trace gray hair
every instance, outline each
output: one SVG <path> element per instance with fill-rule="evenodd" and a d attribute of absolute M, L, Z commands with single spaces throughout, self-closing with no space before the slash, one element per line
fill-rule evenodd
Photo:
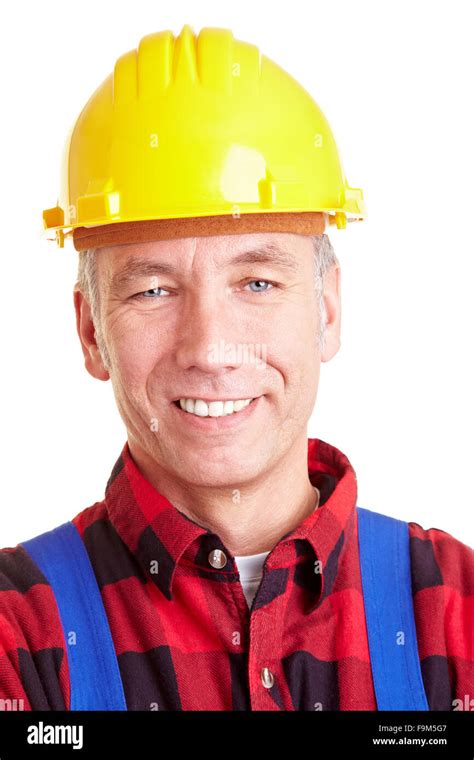
<path fill-rule="evenodd" d="M 100 309 L 100 293 L 97 275 L 97 266 L 96 249 L 91 248 L 79 252 L 78 263 L 77 285 L 84 295 L 90 306 L 96 341 L 105 369 L 110 372 L 111 364 L 110 355 L 107 348 L 102 328 Z M 327 314 L 323 296 L 324 279 L 327 272 L 333 265 L 338 263 L 333 246 L 327 234 L 312 236 L 313 248 L 313 261 L 314 285 L 318 300 L 319 319 L 320 327 L 317 336 L 320 351 L 324 351 Z"/>

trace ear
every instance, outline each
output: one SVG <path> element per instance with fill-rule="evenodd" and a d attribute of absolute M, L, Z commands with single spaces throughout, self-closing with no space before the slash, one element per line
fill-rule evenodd
<path fill-rule="evenodd" d="M 76 283 L 73 293 L 74 302 L 76 317 L 76 325 L 84 356 L 86 369 L 94 378 L 106 381 L 111 377 L 103 365 L 101 356 L 96 341 L 94 324 L 92 318 L 90 306 L 84 295 Z"/>
<path fill-rule="evenodd" d="M 341 272 L 339 262 L 335 262 L 332 266 L 326 273 L 324 280 L 324 289 L 323 296 L 326 309 L 325 347 L 321 354 L 321 362 L 329 361 L 338 352 L 341 342 L 340 338 L 341 326 Z"/>

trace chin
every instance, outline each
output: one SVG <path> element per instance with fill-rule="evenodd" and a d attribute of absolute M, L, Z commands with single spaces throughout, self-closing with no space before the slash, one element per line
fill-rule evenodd
<path fill-rule="evenodd" d="M 183 456 L 180 460 L 181 469 L 178 477 L 196 485 L 219 488 L 231 487 L 237 483 L 245 483 L 254 478 L 258 477 L 260 473 L 260 467 L 256 465 L 255 458 L 249 457 L 249 461 L 239 461 L 233 456 L 226 460 L 221 449 L 217 448 L 213 451 L 206 451 L 205 461 L 202 460 L 202 454 L 198 452 L 188 458 Z"/>

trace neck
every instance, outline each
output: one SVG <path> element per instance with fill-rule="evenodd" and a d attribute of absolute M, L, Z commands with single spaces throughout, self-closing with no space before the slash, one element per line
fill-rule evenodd
<path fill-rule="evenodd" d="M 130 437 L 128 442 L 131 455 L 138 468 L 151 485 L 181 512 L 196 523 L 218 535 L 226 548 L 235 556 L 244 556 L 271 550 L 285 534 L 295 529 L 318 505 L 319 493 L 312 485 L 308 475 L 307 454 L 307 439 L 306 434 L 291 446 L 289 451 L 269 469 L 250 482 L 228 483 L 215 487 L 187 482 L 181 479 L 182 473 L 169 472 Z"/>

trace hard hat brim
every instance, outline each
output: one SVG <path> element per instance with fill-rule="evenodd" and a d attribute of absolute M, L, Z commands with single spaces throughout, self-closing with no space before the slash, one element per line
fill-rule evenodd
<path fill-rule="evenodd" d="M 73 230 L 73 243 L 77 251 L 88 249 L 180 238 L 252 233 L 257 232 L 286 232 L 310 236 L 324 234 L 327 225 L 330 221 L 328 213 L 320 212 L 274 212 L 269 213 L 243 214 L 239 216 L 225 215 L 202 217 L 159 219 L 113 223 L 91 227 L 78 227 Z"/>

